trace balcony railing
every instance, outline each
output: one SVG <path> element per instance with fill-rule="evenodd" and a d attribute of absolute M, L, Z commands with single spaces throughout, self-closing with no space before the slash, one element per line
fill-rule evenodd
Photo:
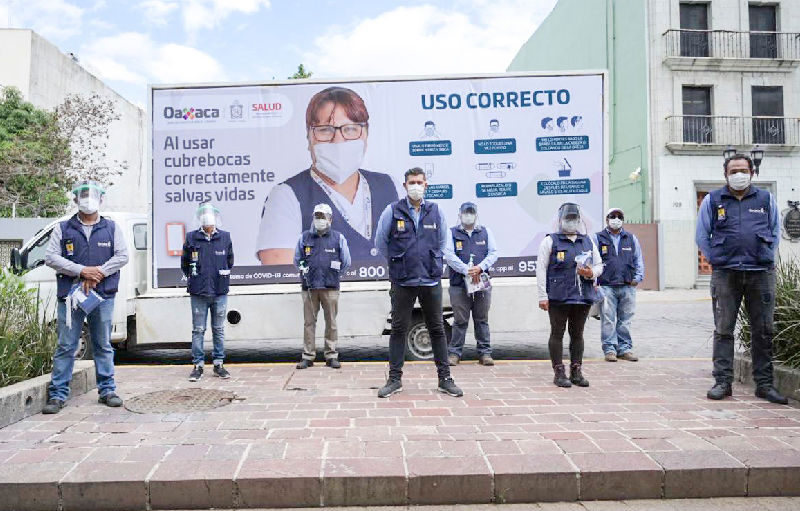
<path fill-rule="evenodd" d="M 800 118 L 774 117 L 697 116 L 668 116 L 667 120 L 669 125 L 669 137 L 667 145 L 671 147 L 704 146 L 712 147 L 729 145 L 738 146 L 743 146 L 756 144 L 770 146 L 777 146 L 789 149 L 800 147 Z"/>
<path fill-rule="evenodd" d="M 679 57 L 729 59 L 769 59 L 791 61 L 800 61 L 800 33 L 776 32 L 748 32 L 717 30 L 686 30 L 670 29 L 663 34 L 666 42 L 666 54 L 668 58 Z"/>

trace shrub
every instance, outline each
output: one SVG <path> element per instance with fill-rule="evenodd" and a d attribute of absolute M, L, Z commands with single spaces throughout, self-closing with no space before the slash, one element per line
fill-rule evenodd
<path fill-rule="evenodd" d="M 51 372 L 54 351 L 57 344 L 57 330 L 55 324 L 48 324 L 41 313 L 37 291 L 27 288 L 22 280 L 6 270 L 0 270 L 0 387 L 2 387 Z"/>
<path fill-rule="evenodd" d="M 774 322 L 775 337 L 773 342 L 774 356 L 775 361 L 793 368 L 800 368 L 800 262 L 795 258 L 789 258 L 778 265 L 776 271 L 776 284 Z M 739 319 L 741 327 L 738 334 L 740 343 L 749 351 L 750 345 L 750 328 L 749 319 L 743 308 L 739 311 Z"/>

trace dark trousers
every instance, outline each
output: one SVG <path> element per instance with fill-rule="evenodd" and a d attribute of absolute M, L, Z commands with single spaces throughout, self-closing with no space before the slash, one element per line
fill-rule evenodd
<path fill-rule="evenodd" d="M 549 341 L 549 353 L 553 367 L 563 364 L 563 337 L 566 329 L 570 337 L 570 352 L 571 364 L 582 364 L 584 345 L 584 326 L 591 306 L 587 304 L 558 304 L 551 301 L 549 305 L 549 315 L 551 330 Z"/>
<path fill-rule="evenodd" d="M 745 271 L 721 269 L 713 269 L 710 287 L 715 327 L 713 351 L 714 377 L 717 382 L 732 383 L 734 375 L 733 367 L 734 355 L 734 330 L 741 303 L 744 298 L 745 310 L 749 317 L 751 334 L 751 346 L 750 350 L 753 364 L 753 377 L 757 387 L 768 387 L 773 385 L 773 368 L 772 361 L 773 351 L 775 291 L 775 269 L 760 271 Z"/>
<path fill-rule="evenodd" d="M 491 302 L 491 289 L 477 292 L 472 295 L 468 295 L 466 287 L 451 285 L 449 289 L 450 302 L 454 313 L 454 318 L 451 339 L 448 352 L 462 358 L 468 324 L 471 312 L 473 320 L 477 349 L 479 356 L 491 356 L 490 333 L 488 319 Z"/>
<path fill-rule="evenodd" d="M 401 379 L 406 347 L 406 336 L 410 323 L 415 302 L 419 299 L 425 321 L 431 340 L 435 362 L 439 379 L 443 379 L 451 376 L 447 360 L 447 343 L 444 331 L 442 305 L 442 287 L 440 282 L 435 286 L 421 286 L 405 287 L 392 283 L 390 293 L 392 308 L 391 318 L 392 324 L 389 347 L 390 379 Z"/>

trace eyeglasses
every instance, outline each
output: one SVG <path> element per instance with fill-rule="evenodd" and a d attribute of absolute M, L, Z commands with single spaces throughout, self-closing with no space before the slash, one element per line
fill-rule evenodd
<path fill-rule="evenodd" d="M 354 140 L 360 138 L 366 123 L 353 123 L 340 126 L 332 126 L 328 125 L 314 126 L 310 127 L 315 139 L 321 142 L 330 142 L 335 136 L 336 131 L 339 130 L 342 136 L 345 140 Z"/>
<path fill-rule="evenodd" d="M 613 213 L 607 216 L 608 219 L 615 219 L 613 218 L 619 219 L 623 219 L 623 217 L 621 214 L 617 213 Z"/>

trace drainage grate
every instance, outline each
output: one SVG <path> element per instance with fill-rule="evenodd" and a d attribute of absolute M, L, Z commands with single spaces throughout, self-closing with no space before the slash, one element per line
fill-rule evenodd
<path fill-rule="evenodd" d="M 227 391 L 208 389 L 186 388 L 188 389 L 178 389 L 158 391 L 134 397 L 126 400 L 124 405 L 127 410 L 136 413 L 169 413 L 202 411 L 217 408 L 228 404 L 237 398 L 235 394 Z"/>

